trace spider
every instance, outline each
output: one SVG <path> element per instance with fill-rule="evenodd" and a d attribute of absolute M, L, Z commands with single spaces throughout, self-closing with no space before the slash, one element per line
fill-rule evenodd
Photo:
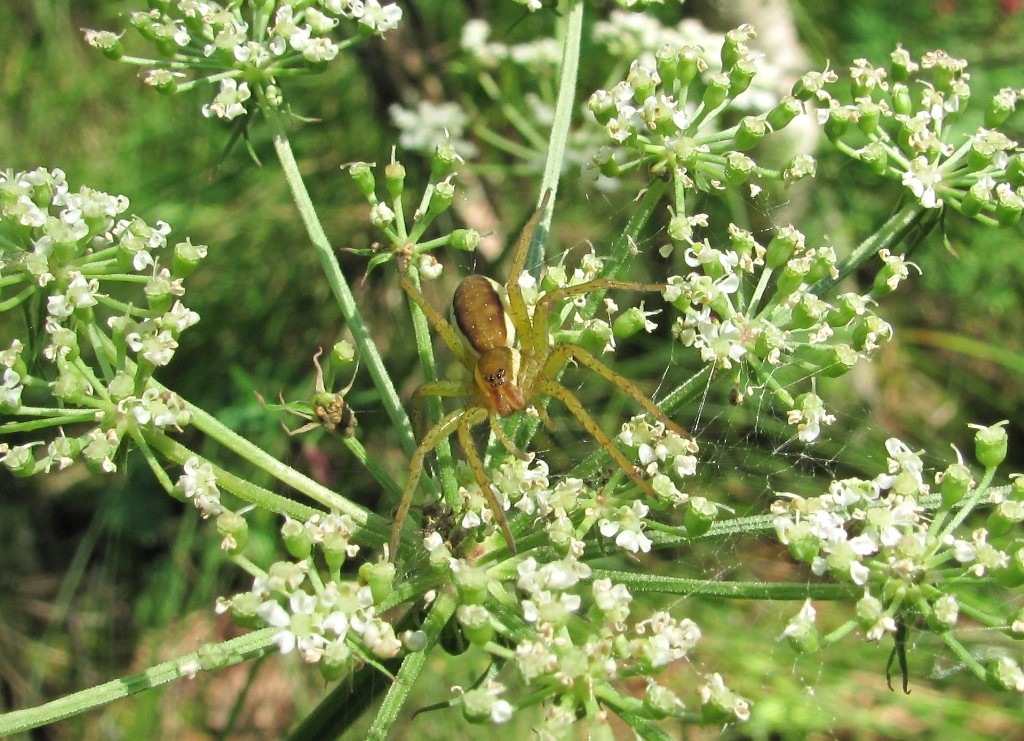
<path fill-rule="evenodd" d="M 468 381 L 436 381 L 423 383 L 412 396 L 414 405 L 427 396 L 468 398 L 468 404 L 444 415 L 423 437 L 411 459 L 409 477 L 395 514 L 389 554 L 393 560 L 424 464 L 425 457 L 450 435 L 456 434 L 471 469 L 510 550 L 515 553 L 515 543 L 502 508 L 492 488 L 471 434 L 472 428 L 486 420 L 497 439 L 511 453 L 524 461 L 531 458 L 513 443 L 497 420 L 533 408 L 547 428 L 554 426 L 541 400 L 546 396 L 559 400 L 630 478 L 651 497 L 659 496 L 586 410 L 576 395 L 556 379 L 570 359 L 594 372 L 629 395 L 647 411 L 680 436 L 689 437 L 630 381 L 611 369 L 584 348 L 572 343 L 555 344 L 548 328 L 551 307 L 568 298 L 611 289 L 646 291 L 662 290 L 665 286 L 604 278 L 548 291 L 537 300 L 531 314 L 520 283 L 531 238 L 551 195 L 549 190 L 519 236 L 505 287 L 485 276 L 471 275 L 462 280 L 452 300 L 452 324 L 443 318 L 404 274 L 399 284 L 423 312 L 434 329 L 473 378 Z"/>

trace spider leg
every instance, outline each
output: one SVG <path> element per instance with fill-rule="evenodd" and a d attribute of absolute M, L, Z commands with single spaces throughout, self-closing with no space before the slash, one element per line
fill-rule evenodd
<path fill-rule="evenodd" d="M 508 297 L 510 318 L 516 330 L 522 352 L 526 354 L 534 349 L 530 318 L 519 281 L 520 275 L 524 272 L 527 253 L 535 230 L 542 217 L 553 192 L 549 190 L 544 193 L 540 204 L 523 229 L 516 243 L 513 262 L 509 270 L 506 291 Z"/>
<path fill-rule="evenodd" d="M 531 457 L 515 444 L 506 433 L 494 415 L 490 415 L 488 419 L 490 426 L 492 432 L 505 449 L 520 460 L 527 461 L 531 460 Z"/>
<path fill-rule="evenodd" d="M 501 530 L 506 543 L 510 551 L 516 553 L 515 544 L 503 510 L 490 484 L 481 459 L 477 451 L 470 432 L 471 428 L 480 419 L 472 419 L 467 415 L 458 426 L 457 433 L 461 445 L 479 486 Z"/>
<path fill-rule="evenodd" d="M 539 380 L 538 385 L 541 393 L 557 398 L 565 405 L 587 431 L 609 454 L 617 464 L 646 494 L 654 499 L 661 499 L 648 481 L 641 476 L 636 466 L 631 463 L 585 409 L 579 399 L 566 387 L 554 381 L 548 380 Z"/>
<path fill-rule="evenodd" d="M 632 290 L 642 292 L 662 291 L 666 286 L 662 284 L 650 284 L 606 278 L 599 278 L 579 284 L 555 289 L 543 295 L 539 300 L 535 308 L 532 323 L 532 344 L 540 352 L 547 344 L 550 307 L 568 298 L 589 293 L 614 289 Z"/>
<path fill-rule="evenodd" d="M 569 343 L 558 346 L 552 351 L 545 362 L 540 375 L 544 378 L 554 378 L 570 357 L 603 377 L 629 395 L 649 413 L 678 435 L 689 439 L 690 435 L 674 422 L 632 382 L 607 366 L 588 351 L 577 345 Z"/>
<path fill-rule="evenodd" d="M 442 440 L 450 435 L 463 424 L 472 425 L 482 421 L 487 414 L 487 410 L 482 407 L 472 407 L 456 410 L 446 415 L 428 431 L 414 452 L 410 462 L 410 474 L 395 513 L 388 558 L 392 561 L 396 559 L 402 528 L 409 512 L 423 468 L 424 460 L 427 454 L 436 447 Z"/>
<path fill-rule="evenodd" d="M 423 420 L 423 400 L 427 397 L 445 397 L 468 396 L 472 394 L 472 389 L 467 389 L 467 384 L 460 381 L 440 381 L 426 382 L 417 387 L 410 400 L 413 410 L 413 430 L 419 438 Z"/>

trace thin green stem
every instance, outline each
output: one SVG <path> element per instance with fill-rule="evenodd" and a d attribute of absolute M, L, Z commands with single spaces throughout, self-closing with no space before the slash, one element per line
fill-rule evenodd
<path fill-rule="evenodd" d="M 183 667 L 190 666 L 200 667 L 200 657 L 197 651 L 152 667 L 142 672 L 104 683 L 33 708 L 11 712 L 0 716 L 0 736 L 18 733 L 65 719 L 189 675 Z M 275 651 L 272 638 L 280 629 L 272 627 L 255 631 L 219 644 L 226 658 L 225 667 Z"/>
<path fill-rule="evenodd" d="M 835 277 L 827 276 L 811 287 L 810 292 L 821 297 L 881 249 L 895 245 L 903 238 L 911 226 L 920 219 L 925 210 L 918 202 L 908 202 L 884 223 L 881 228 L 856 247 L 852 253 L 845 258 L 838 268 L 838 273 Z"/>
<path fill-rule="evenodd" d="M 361 361 L 365 364 L 381 397 L 381 402 L 399 436 L 400 443 L 407 454 L 411 455 L 416 446 L 411 425 L 377 348 L 356 304 L 354 297 L 321 224 L 303 180 L 289 142 L 281 113 L 268 104 L 259 90 L 261 108 L 271 128 L 274 146 L 297 207 L 341 312 L 347 323 L 359 352 Z"/>
<path fill-rule="evenodd" d="M 607 578 L 616 583 L 622 583 L 634 592 L 653 592 L 678 595 L 696 595 L 729 599 L 770 600 L 800 600 L 809 599 L 831 601 L 848 600 L 862 594 L 863 588 L 852 584 L 806 583 L 732 582 L 709 579 L 689 579 L 638 572 L 603 569 L 593 569 L 592 575 L 594 579 Z"/>

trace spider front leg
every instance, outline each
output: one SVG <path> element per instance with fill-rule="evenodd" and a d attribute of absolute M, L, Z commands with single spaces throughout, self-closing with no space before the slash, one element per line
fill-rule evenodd
<path fill-rule="evenodd" d="M 556 377 L 570 357 L 582 365 L 597 373 L 630 396 L 649 413 L 678 435 L 689 439 L 689 434 L 673 421 L 631 381 L 610 368 L 581 346 L 568 343 L 559 346 L 552 351 L 545 361 L 540 374 L 542 378 L 551 379 Z"/>
<path fill-rule="evenodd" d="M 415 450 L 411 459 L 409 477 L 395 513 L 391 538 L 389 544 L 389 559 L 393 562 L 396 558 L 402 529 L 412 503 L 423 468 L 424 461 L 427 454 L 436 448 L 441 441 L 449 436 L 464 423 L 472 425 L 482 421 L 487 415 L 487 410 L 481 407 L 472 407 L 454 411 L 446 415 L 429 430 Z"/>

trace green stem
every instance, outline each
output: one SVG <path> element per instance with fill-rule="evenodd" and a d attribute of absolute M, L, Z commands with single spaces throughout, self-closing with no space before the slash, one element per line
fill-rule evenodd
<path fill-rule="evenodd" d="M 426 663 L 433 647 L 438 643 L 442 630 L 452 617 L 459 603 L 451 592 L 441 592 L 431 606 L 430 611 L 423 623 L 422 630 L 426 635 L 426 646 L 423 650 L 410 653 L 406 656 L 399 671 L 374 719 L 373 723 L 367 734 L 368 739 L 386 739 L 388 735 Z"/>
<path fill-rule="evenodd" d="M 593 569 L 592 579 L 606 578 L 625 585 L 633 592 L 654 592 L 679 595 L 697 595 L 729 599 L 773 600 L 800 600 L 809 599 L 831 601 L 849 600 L 862 594 L 863 589 L 852 584 L 740 582 L 680 578 L 639 572 Z"/>
<path fill-rule="evenodd" d="M 194 426 L 240 456 L 284 483 L 326 507 L 352 517 L 355 522 L 371 531 L 380 542 L 386 542 L 389 530 L 387 521 L 279 461 L 262 449 L 239 435 L 199 407 L 186 402 L 189 410 L 192 414 Z"/>
<path fill-rule="evenodd" d="M 576 102 L 576 91 L 581 43 L 584 5 L 583 0 L 568 0 L 570 7 L 564 15 L 561 64 L 557 97 L 540 192 L 541 199 L 549 189 L 552 194 L 549 200 L 546 212 L 534 232 L 526 262 L 527 268 L 535 276 L 543 260 L 543 247 L 546 243 L 557 193 L 560 174 L 563 169 L 568 137 Z"/>
<path fill-rule="evenodd" d="M 281 115 L 277 110 L 268 105 L 260 91 L 261 107 L 273 134 L 274 146 L 297 207 L 339 307 L 353 336 L 354 341 L 381 397 L 382 404 L 399 435 L 399 440 L 407 455 L 411 455 L 416 446 L 411 425 L 374 342 L 357 306 L 354 297 L 337 261 L 334 251 L 319 220 L 293 154 Z"/>
<path fill-rule="evenodd" d="M 925 210 L 916 202 L 911 202 L 900 208 L 880 229 L 857 246 L 852 253 L 845 258 L 839 267 L 837 277 L 827 276 L 810 288 L 810 292 L 821 297 L 881 249 L 895 245 L 906 234 L 908 229 L 922 216 Z"/>
<path fill-rule="evenodd" d="M 185 663 L 199 667 L 200 658 L 197 651 L 152 667 L 142 672 L 117 679 L 67 696 L 33 708 L 11 712 L 0 716 L 0 736 L 17 733 L 59 721 L 102 706 L 114 701 L 158 686 L 187 675 L 182 668 Z M 270 652 L 273 648 L 272 638 L 280 629 L 271 627 L 246 634 L 219 644 L 228 658 L 224 666 L 229 666 Z"/>

